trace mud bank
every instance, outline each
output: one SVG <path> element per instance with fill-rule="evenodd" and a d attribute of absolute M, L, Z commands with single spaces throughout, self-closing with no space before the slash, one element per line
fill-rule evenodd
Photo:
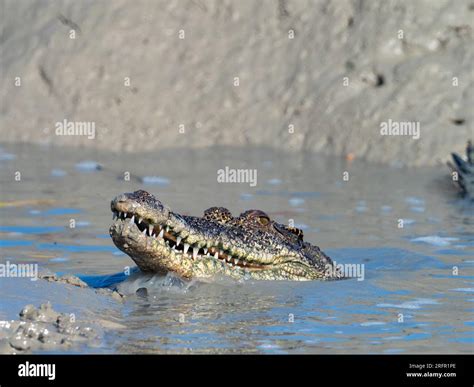
<path fill-rule="evenodd" d="M 39 350 L 46 351 L 56 351 L 69 349 L 75 345 L 84 344 L 91 342 L 98 337 L 93 328 L 76 322 L 74 316 L 58 312 L 53 309 L 49 302 L 40 305 L 37 309 L 34 305 L 28 305 L 23 308 L 19 314 L 20 320 L 4 321 L 0 322 L 0 353 L 26 353 Z"/>
<path fill-rule="evenodd" d="M 360 158 L 389 164 L 432 165 L 446 161 L 452 151 L 462 152 L 466 139 L 473 136 L 473 71 L 474 53 L 473 36 L 474 4 L 470 1 L 305 1 L 181 1 L 96 2 L 50 1 L 2 1 L 1 66 L 0 92 L 2 104 L 1 138 L 5 141 L 24 141 L 76 145 L 123 151 L 157 150 L 175 147 L 204 147 L 214 145 L 264 145 L 296 152 L 307 150 Z M 390 122 L 419 125 L 419 135 L 381 135 L 381 126 Z M 66 128 L 77 135 L 63 135 Z"/>
<path fill-rule="evenodd" d="M 24 306 L 18 314 L 19 319 L 7 320 L 0 320 L 0 353 L 15 354 L 45 352 L 49 353 L 83 351 L 85 347 L 94 348 L 100 346 L 103 340 L 103 329 L 122 329 L 122 326 L 104 318 L 95 317 L 91 318 L 82 313 L 72 312 L 60 312 L 54 309 L 51 301 L 45 301 L 37 307 L 31 304 Z M 103 288 L 94 290 L 78 277 L 71 275 L 58 275 L 43 269 L 38 277 L 39 283 L 35 285 L 36 296 L 31 298 L 35 301 L 40 298 L 58 301 L 62 299 L 54 293 L 58 291 L 62 293 L 71 291 L 75 293 L 74 298 L 78 298 L 84 301 L 93 299 L 95 304 L 108 300 L 123 301 L 123 295 L 114 290 Z M 66 296 L 68 303 L 78 310 L 77 306 L 71 300 L 71 296 Z M 32 288 L 24 287 L 24 291 L 27 293 Z M 8 310 L 10 306 L 8 302 L 3 306 Z M 82 288 L 82 294 L 81 289 L 73 290 L 75 288 Z M 5 281 L 2 285 L 8 285 Z M 58 285 L 52 287 L 53 283 Z"/>

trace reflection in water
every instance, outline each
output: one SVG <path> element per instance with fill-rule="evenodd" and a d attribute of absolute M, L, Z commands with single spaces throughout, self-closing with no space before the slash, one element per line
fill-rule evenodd
<path fill-rule="evenodd" d="M 242 349 L 248 341 L 252 342 L 264 329 L 282 325 L 282 321 L 277 321 L 272 314 L 273 307 L 279 303 L 278 296 L 273 290 L 254 283 L 241 283 L 223 280 L 216 283 L 202 283 L 195 281 L 188 283 L 178 282 L 171 276 L 161 278 L 157 276 L 151 277 L 142 275 L 126 281 L 118 286 L 120 291 L 129 292 L 135 289 L 147 289 L 146 295 L 136 299 L 128 305 L 130 309 L 125 318 L 131 323 L 127 326 L 141 335 L 148 331 L 144 344 L 149 351 L 171 351 L 181 349 L 205 350 L 210 341 L 213 349 L 219 348 L 223 351 Z M 290 308 L 297 309 L 301 298 L 290 294 L 285 299 L 285 305 Z M 126 351 L 136 345 L 134 336 L 128 336 L 132 342 L 126 341 L 121 350 Z M 246 341 L 241 337 L 246 332 Z"/>

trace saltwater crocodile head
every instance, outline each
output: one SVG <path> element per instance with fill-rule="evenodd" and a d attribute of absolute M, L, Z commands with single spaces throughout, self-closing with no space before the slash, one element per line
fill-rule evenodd
<path fill-rule="evenodd" d="M 284 280 L 334 279 L 333 262 L 319 248 L 304 241 L 302 230 L 276 223 L 261 210 L 249 210 L 234 218 L 228 209 L 217 207 L 213 207 L 206 210 L 203 217 L 183 216 L 173 212 L 152 195 L 145 191 L 141 190 L 133 193 L 127 193 L 117 196 L 111 203 L 114 221 L 110 229 L 110 234 L 116 246 L 131 257 L 143 272 L 164 273 L 173 272 L 186 279 L 208 277 L 223 275 L 239 279 Z"/>

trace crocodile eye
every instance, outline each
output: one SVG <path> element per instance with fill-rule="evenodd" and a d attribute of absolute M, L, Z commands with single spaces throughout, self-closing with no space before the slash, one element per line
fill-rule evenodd
<path fill-rule="evenodd" d="M 270 219 L 268 215 L 264 212 L 260 210 L 248 210 L 240 214 L 239 218 L 243 221 L 245 221 L 250 222 L 254 224 L 259 224 L 263 226 L 265 226 L 269 224 L 270 223 Z"/>

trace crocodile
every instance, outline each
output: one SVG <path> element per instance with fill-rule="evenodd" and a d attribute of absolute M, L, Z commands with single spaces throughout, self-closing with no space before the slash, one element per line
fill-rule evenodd
<path fill-rule="evenodd" d="M 454 181 L 460 190 L 463 195 L 467 198 L 474 200 L 474 146 L 472 145 L 472 141 L 468 141 L 466 149 L 466 161 L 462 157 L 455 153 L 452 153 L 452 156 L 454 164 L 448 161 L 448 165 L 451 169 L 453 174 L 452 176 Z"/>
<path fill-rule="evenodd" d="M 142 271 L 162 274 L 173 273 L 185 279 L 206 278 L 217 276 L 226 276 L 237 279 L 274 280 L 321 280 L 340 279 L 340 274 L 332 260 L 316 246 L 304 241 L 302 230 L 277 223 L 261 210 L 248 210 L 234 218 L 228 209 L 221 207 L 212 207 L 206 210 L 203 217 L 181 215 L 172 211 L 151 194 L 143 190 L 119 195 L 111 201 L 111 209 L 113 213 L 113 222 L 110 228 L 110 235 L 114 243 L 120 250 L 129 255 Z"/>

